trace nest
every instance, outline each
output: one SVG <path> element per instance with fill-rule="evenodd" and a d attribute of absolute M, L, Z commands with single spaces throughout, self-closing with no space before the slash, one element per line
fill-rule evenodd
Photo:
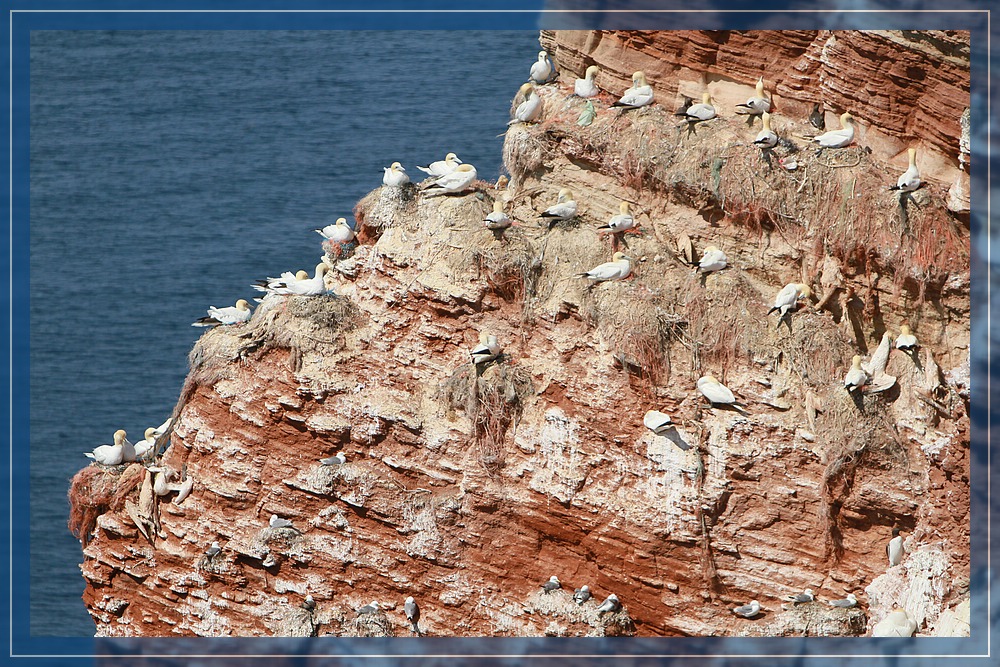
<path fill-rule="evenodd" d="M 357 222 L 356 234 L 359 243 L 369 244 L 378 238 L 385 229 L 399 224 L 413 215 L 416 209 L 417 187 L 410 182 L 402 187 L 381 187 L 369 193 L 356 204 L 352 212 Z"/>
<path fill-rule="evenodd" d="M 507 362 L 503 356 L 498 361 L 487 364 L 485 368 L 478 368 L 470 364 L 460 367 L 440 387 L 441 397 L 451 408 L 463 411 L 472 420 L 479 462 L 491 474 L 498 472 L 503 465 L 505 458 L 504 439 L 509 428 L 517 423 L 523 411 L 526 399 L 535 394 L 529 371 L 521 367 Z"/>
<path fill-rule="evenodd" d="M 375 613 L 360 615 L 356 617 L 353 621 L 349 621 L 345 628 L 345 634 L 349 636 L 362 637 L 391 637 L 395 636 L 395 631 L 391 623 L 384 613 L 380 611 Z"/>
<path fill-rule="evenodd" d="M 71 533 L 85 545 L 89 542 L 99 516 L 109 512 L 121 512 L 124 508 L 125 500 L 136 492 L 142 480 L 144 470 L 142 465 L 134 463 L 111 467 L 104 467 L 94 464 L 83 469 L 73 477 L 68 493 L 70 508 L 68 527 Z"/>
<path fill-rule="evenodd" d="M 506 301 L 526 300 L 537 293 L 537 286 L 542 267 L 540 254 L 535 245 L 520 235 L 511 235 L 507 229 L 501 238 L 494 238 L 493 234 L 487 230 L 477 236 L 472 247 L 472 261 L 493 292 Z"/>

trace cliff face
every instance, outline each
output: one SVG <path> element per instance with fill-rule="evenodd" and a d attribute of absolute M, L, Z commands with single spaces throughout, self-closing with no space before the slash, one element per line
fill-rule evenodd
<path fill-rule="evenodd" d="M 410 594 L 422 605 L 421 630 L 431 635 L 719 635 L 861 634 L 895 606 L 905 606 L 925 634 L 940 632 L 938 618 L 947 609 L 949 633 L 968 585 L 968 228 L 948 208 L 948 179 L 933 181 L 903 207 L 886 189 L 901 169 L 859 146 L 817 156 L 811 148 L 798 153 L 796 172 L 768 165 L 748 140 L 757 133 L 727 111 L 692 134 L 676 131 L 671 96 L 657 83 L 699 70 L 739 101 L 748 91 L 717 78 L 717 72 L 753 84 L 765 56 L 779 70 L 777 131 L 806 132 L 782 96 L 836 48 L 898 48 L 897 63 L 926 57 L 926 38 L 899 44 L 892 35 L 872 34 L 868 43 L 838 35 L 763 34 L 771 52 L 741 34 L 543 33 L 569 85 L 591 61 L 602 65 L 601 87 L 619 92 L 634 69 L 646 69 L 662 106 L 619 114 L 602 95 L 592 125 L 576 125 L 584 103 L 559 86 L 544 87 L 542 123 L 509 129 L 503 157 L 513 178 L 506 189 L 480 182 L 474 193 L 433 198 L 414 190 L 378 189 L 358 204 L 359 246 L 332 264 L 334 297 L 267 297 L 248 324 L 206 332 L 195 347 L 162 466 L 194 478 L 193 493 L 177 505 L 143 490 L 150 475 L 138 465 L 109 475 L 90 467 L 75 479 L 74 513 L 89 541 L 84 550 L 85 600 L 101 635 L 409 635 L 402 602 Z M 897 379 L 890 388 L 853 400 L 842 386 L 853 353 L 877 357 L 879 341 L 906 322 L 919 335 L 919 353 L 891 352 L 885 372 Z M 590 286 L 576 275 L 610 258 L 611 241 L 592 230 L 618 210 L 620 200 L 631 201 L 643 233 L 624 240 L 636 261 L 633 279 Z M 906 146 L 922 111 L 901 95 L 887 98 L 893 114 L 851 108 L 871 129 Z M 817 298 L 778 329 L 766 313 L 779 287 L 792 281 L 810 283 Z M 698 251 L 714 243 L 729 256 L 729 269 L 701 278 L 677 258 L 686 237 Z M 562 187 L 571 187 L 581 205 L 581 220 L 545 229 L 534 222 Z M 747 414 L 707 406 L 694 386 L 699 375 L 717 376 L 747 405 Z M 858 593 L 860 609 L 835 610 L 820 603 L 782 611 L 781 597 L 807 588 L 826 600 Z M 501 361 L 476 370 L 467 356 L 482 329 L 496 334 L 505 348 Z M 497 237 L 479 224 L 495 198 L 522 224 Z M 887 568 L 885 549 L 893 524 L 902 528 L 909 554 L 901 567 Z M 671 414 L 677 442 L 644 429 L 643 414 L 651 408 Z M 921 138 L 941 156 L 954 154 L 958 135 L 941 129 Z M 758 599 L 766 611 L 758 620 L 737 619 L 727 608 Z M 623 613 L 599 616 L 595 606 L 611 592 L 623 601 Z M 587 584 L 597 599 L 578 607 L 569 595 Z M 383 611 L 357 620 L 353 611 L 374 599 Z M 555 574 L 564 590 L 543 595 L 539 585 Z M 268 528 L 272 513 L 291 520 L 294 529 Z M 348 458 L 342 467 L 318 463 L 338 451 Z M 102 502 L 85 492 L 100 476 Z M 306 593 L 317 601 L 314 612 L 299 607 Z M 214 540 L 222 552 L 204 555 Z"/>

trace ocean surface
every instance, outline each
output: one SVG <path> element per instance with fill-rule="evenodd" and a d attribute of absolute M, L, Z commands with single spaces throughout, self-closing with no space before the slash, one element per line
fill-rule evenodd
<path fill-rule="evenodd" d="M 489 180 L 501 173 L 502 139 L 511 99 L 526 76 L 539 48 L 537 32 L 125 31 L 35 31 L 31 38 L 30 401 L 31 635 L 92 636 L 95 628 L 82 603 L 81 546 L 67 529 L 69 480 L 88 460 L 83 455 L 124 427 L 133 441 L 170 415 L 187 372 L 187 354 L 202 330 L 190 326 L 210 305 L 225 306 L 254 295 L 252 281 L 287 270 L 312 269 L 321 255 L 321 239 L 312 229 L 350 215 L 355 202 L 381 184 L 382 168 L 397 160 L 419 181 L 416 165 L 438 160 L 452 150 Z"/>

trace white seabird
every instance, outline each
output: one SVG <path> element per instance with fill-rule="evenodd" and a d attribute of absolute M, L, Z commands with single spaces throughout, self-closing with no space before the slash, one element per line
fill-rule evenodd
<path fill-rule="evenodd" d="M 895 347 L 908 352 L 917 348 L 918 344 L 916 337 L 912 334 L 908 325 L 900 325 L 900 334 L 896 340 Z"/>
<path fill-rule="evenodd" d="M 455 153 L 448 153 L 445 159 L 433 162 L 426 167 L 418 166 L 418 169 L 434 177 L 439 177 L 453 172 L 462 162 Z"/>
<path fill-rule="evenodd" d="M 192 326 L 205 327 L 223 325 L 231 325 L 245 322 L 249 320 L 252 314 L 248 302 L 243 299 L 239 299 L 233 307 L 229 307 L 219 308 L 212 306 L 207 310 L 208 316 L 200 318 L 193 323 Z"/>
<path fill-rule="evenodd" d="M 753 143 L 763 150 L 773 148 L 778 142 L 778 135 L 771 129 L 770 122 L 770 115 L 767 111 L 762 114 L 762 129 L 757 135 Z"/>
<path fill-rule="evenodd" d="M 504 211 L 504 204 L 499 198 L 493 201 L 493 211 L 484 218 L 483 224 L 487 229 L 494 230 L 502 230 L 511 226 L 513 221 Z"/>
<path fill-rule="evenodd" d="M 538 58 L 536 62 L 532 64 L 529 73 L 529 81 L 539 84 L 549 83 L 552 79 L 555 73 L 555 69 L 546 51 L 542 50 L 538 52 Z"/>
<path fill-rule="evenodd" d="M 326 239 L 338 243 L 347 243 L 351 241 L 355 238 L 355 232 L 347 223 L 346 218 L 338 218 L 334 224 L 323 227 L 325 228 L 314 230 Z"/>
<path fill-rule="evenodd" d="M 284 272 L 278 277 L 269 277 L 257 281 L 251 286 L 258 291 L 268 293 L 272 293 L 277 288 L 283 288 L 289 284 L 309 279 L 308 273 L 303 270 L 300 270 L 295 273 L 288 271 Z M 262 298 L 257 298 L 254 300 L 260 302 Z"/>
<path fill-rule="evenodd" d="M 287 519 L 279 518 L 276 514 L 272 514 L 269 521 L 269 527 L 275 529 L 288 528 L 292 528 L 292 522 Z"/>
<path fill-rule="evenodd" d="M 921 184 L 920 174 L 916 164 L 916 149 L 908 148 L 908 158 L 909 162 L 908 169 L 899 177 L 895 186 L 890 186 L 889 190 L 898 190 L 904 192 L 910 192 L 919 188 Z"/>
<path fill-rule="evenodd" d="M 221 552 L 221 547 L 218 541 L 213 541 L 210 547 L 206 550 L 205 554 L 209 559 L 213 558 Z"/>
<path fill-rule="evenodd" d="M 357 610 L 357 615 L 364 615 L 373 614 L 379 611 L 379 606 L 376 600 L 364 606 Z"/>
<path fill-rule="evenodd" d="M 711 103 L 711 95 L 707 91 L 702 94 L 702 102 L 691 105 L 682 112 L 678 112 L 674 115 L 682 117 L 690 123 L 696 123 L 710 120 L 716 117 L 716 111 L 714 107 Z"/>
<path fill-rule="evenodd" d="M 172 418 L 167 418 L 160 426 L 156 427 L 154 434 L 157 439 L 165 433 L 170 426 L 172 422 Z"/>
<path fill-rule="evenodd" d="M 644 74 L 642 71 L 636 71 L 632 77 L 633 86 L 626 90 L 619 101 L 615 102 L 612 106 L 627 109 L 637 108 L 651 104 L 654 99 L 654 94 L 652 88 L 648 83 Z"/>
<path fill-rule="evenodd" d="M 550 227 L 557 222 L 571 219 L 577 215 L 577 203 L 573 197 L 573 193 L 568 188 L 564 188 L 559 191 L 556 204 L 548 208 L 539 215 L 544 219 L 549 219 Z"/>
<path fill-rule="evenodd" d="M 532 83 L 525 83 L 520 88 L 517 95 L 523 97 L 523 101 L 517 106 L 508 125 L 509 126 L 519 122 L 528 123 L 535 122 L 538 118 L 542 109 L 542 100 L 535 92 Z"/>
<path fill-rule="evenodd" d="M 627 278 L 631 272 L 631 258 L 620 252 L 615 252 L 611 261 L 599 265 L 586 272 L 577 275 L 586 278 L 594 283 L 608 281 L 618 281 Z"/>
<path fill-rule="evenodd" d="M 575 80 L 574 85 L 574 94 L 582 98 L 590 98 L 598 95 L 600 91 L 595 82 L 596 75 L 599 73 L 600 69 L 597 65 L 591 65 L 586 70 L 584 78 Z"/>
<path fill-rule="evenodd" d="M 121 464 L 124 460 L 124 448 L 128 442 L 126 438 L 126 431 L 119 429 L 114 433 L 113 438 L 114 445 L 100 445 L 91 452 L 84 453 L 87 457 L 102 465 L 111 466 Z M 134 448 L 132 448 L 132 461 L 135 456 Z M 131 442 L 127 446 L 132 447 Z"/>
<path fill-rule="evenodd" d="M 173 505 L 179 505 L 189 496 L 193 489 L 194 483 L 194 479 L 192 476 L 188 475 L 177 488 L 177 495 L 173 501 Z"/>
<path fill-rule="evenodd" d="M 662 435 L 673 427 L 673 423 L 671 419 L 667 414 L 654 410 L 650 410 L 645 413 L 643 420 L 643 425 L 657 435 Z"/>
<path fill-rule="evenodd" d="M 412 624 L 412 629 L 415 634 L 420 635 L 420 631 L 418 626 L 418 622 L 420 617 L 420 611 L 419 607 L 412 596 L 408 596 L 404 602 L 404 612 L 408 621 Z"/>
<path fill-rule="evenodd" d="M 839 608 L 850 608 L 856 606 L 858 603 L 857 599 L 854 593 L 848 593 L 845 599 L 827 601 L 828 605 Z"/>
<path fill-rule="evenodd" d="M 574 601 L 579 605 L 581 605 L 590 600 L 592 596 L 590 591 L 589 586 L 585 585 L 580 588 L 575 590 L 573 596 Z"/>
<path fill-rule="evenodd" d="M 713 375 L 705 375 L 697 380 L 697 387 L 704 397 L 709 400 L 711 404 L 728 405 L 732 405 L 738 408 L 739 406 L 732 392 L 729 388 L 722 384 Z"/>
<path fill-rule="evenodd" d="M 866 385 L 871 377 L 861 367 L 861 355 L 855 355 L 852 360 L 852 366 L 845 377 L 844 384 L 845 388 L 849 391 L 860 389 Z"/>
<path fill-rule="evenodd" d="M 297 280 L 293 282 L 278 282 L 270 291 L 277 294 L 286 295 L 313 296 L 325 294 L 327 291 L 324 277 L 329 268 L 325 263 L 321 263 L 316 266 L 314 277 L 303 280 Z"/>
<path fill-rule="evenodd" d="M 300 606 L 307 611 L 311 612 L 315 610 L 316 604 L 311 594 L 307 594 L 303 602 Z"/>
<path fill-rule="evenodd" d="M 811 141 L 818 144 L 823 148 L 839 148 L 847 146 L 853 141 L 855 132 L 853 115 L 846 112 L 840 116 L 841 125 L 841 129 L 829 131 L 825 133 L 811 138 Z"/>
<path fill-rule="evenodd" d="M 721 270 L 727 266 L 728 258 L 724 252 L 714 245 L 710 245 L 705 248 L 697 269 L 706 273 L 717 271 Z"/>
<path fill-rule="evenodd" d="M 630 207 L 628 201 L 620 201 L 619 213 L 613 216 L 608 223 L 597 228 L 598 232 L 620 233 L 632 229 L 636 226 L 636 222 L 630 211 Z"/>
<path fill-rule="evenodd" d="M 748 102 L 735 105 L 739 109 L 738 113 L 747 114 L 751 116 L 763 115 L 771 110 L 771 103 L 770 99 L 764 96 L 764 86 L 763 77 L 761 76 L 755 86 L 755 94 L 746 101 Z"/>
<path fill-rule="evenodd" d="M 477 179 L 477 173 L 475 167 L 469 164 L 460 164 L 453 172 L 439 177 L 432 183 L 425 187 L 425 191 L 431 196 L 439 194 L 452 193 L 457 193 L 465 190 Z"/>
<path fill-rule="evenodd" d="M 617 596 L 612 593 L 606 599 L 597 609 L 599 615 L 610 612 L 618 612 L 621 608 L 620 602 Z"/>
<path fill-rule="evenodd" d="M 917 624 L 903 608 L 896 608 L 887 615 L 887 616 L 874 626 L 871 637 L 910 637 L 914 634 Z"/>
<path fill-rule="evenodd" d="M 559 581 L 557 576 L 552 575 L 549 580 L 539 585 L 545 594 L 547 594 L 554 590 L 561 589 L 561 584 Z"/>
<path fill-rule="evenodd" d="M 811 602 L 815 600 L 814 592 L 810 589 L 804 589 L 806 590 L 802 593 L 787 596 L 784 600 L 791 602 L 795 605 Z"/>
<path fill-rule="evenodd" d="M 787 312 L 796 306 L 799 299 L 811 297 L 811 291 L 808 285 L 800 283 L 793 283 L 787 285 L 780 290 L 775 298 L 774 304 L 767 313 L 768 315 L 777 310 L 780 317 L 784 317 Z"/>
<path fill-rule="evenodd" d="M 146 429 L 144 435 L 144 439 L 134 443 L 134 449 L 136 460 L 142 460 L 148 457 L 152 452 L 158 437 L 156 428 L 151 427 Z"/>
<path fill-rule="evenodd" d="M 892 532 L 892 537 L 886 547 L 886 552 L 890 567 L 898 566 L 902 561 L 905 552 L 903 544 L 903 537 L 899 534 L 901 530 L 897 527 L 893 527 Z"/>
<path fill-rule="evenodd" d="M 166 496 L 172 491 L 168 482 L 168 477 L 170 474 L 166 468 L 157 468 L 151 467 L 146 469 L 153 473 L 152 489 L 154 494 L 158 497 Z"/>
<path fill-rule="evenodd" d="M 758 615 L 761 608 L 759 603 L 757 600 L 753 600 L 746 605 L 733 608 L 732 611 L 737 615 L 746 618 L 752 618 Z"/>
<path fill-rule="evenodd" d="M 331 457 L 324 458 L 319 460 L 320 464 L 326 466 L 333 466 L 342 465 L 346 463 L 346 458 L 342 451 Z"/>
<path fill-rule="evenodd" d="M 497 358 L 500 354 L 502 349 L 495 335 L 490 334 L 485 331 L 481 331 L 479 338 L 479 344 L 472 349 L 470 353 L 474 365 L 484 364 Z"/>
<path fill-rule="evenodd" d="M 395 187 L 400 187 L 410 182 L 410 179 L 402 165 L 398 161 L 392 163 L 390 167 L 384 168 L 384 173 L 382 181 L 384 186 Z"/>

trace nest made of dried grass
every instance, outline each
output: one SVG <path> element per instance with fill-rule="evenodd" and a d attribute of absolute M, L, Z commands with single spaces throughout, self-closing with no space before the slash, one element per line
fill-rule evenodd
<path fill-rule="evenodd" d="M 99 516 L 109 512 L 121 512 L 124 508 L 125 500 L 138 491 L 145 470 L 141 464 L 133 463 L 110 467 L 105 467 L 95 464 L 90 465 L 79 472 L 73 477 L 68 493 L 70 508 L 68 527 L 71 533 L 85 545 L 90 541 Z"/>

